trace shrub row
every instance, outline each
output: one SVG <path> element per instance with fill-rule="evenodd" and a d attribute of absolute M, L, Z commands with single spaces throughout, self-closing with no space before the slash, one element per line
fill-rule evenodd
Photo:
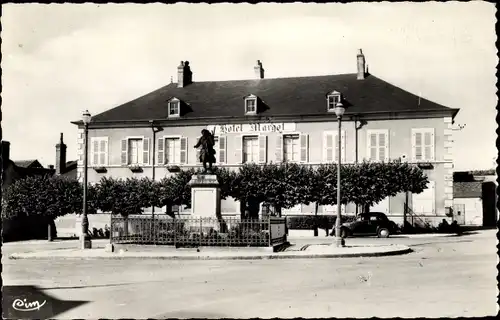
<path fill-rule="evenodd" d="M 215 172 L 219 181 L 222 200 L 229 196 L 249 206 L 242 206 L 242 218 L 257 218 L 260 203 L 268 203 L 279 216 L 282 209 L 290 208 L 298 204 L 316 203 L 320 205 L 336 205 L 337 168 L 335 164 L 322 165 L 316 168 L 304 165 L 284 163 L 260 165 L 248 164 L 241 167 L 238 172 L 216 167 Z M 190 205 L 191 193 L 188 183 L 197 170 L 189 169 L 155 182 L 147 178 L 116 179 L 104 177 L 97 183 L 88 186 L 88 213 L 94 213 L 99 210 L 125 216 L 142 213 L 144 208 L 153 206 L 170 208 L 175 205 Z M 341 166 L 341 204 L 354 203 L 358 205 L 371 205 L 380 201 L 389 196 L 408 191 L 419 193 L 423 191 L 428 181 L 423 172 L 417 167 L 402 162 L 378 163 L 365 162 L 355 165 Z M 70 213 L 82 213 L 82 183 L 57 176 L 49 177 L 38 176 L 19 180 L 10 186 L 2 199 L 2 217 L 6 218 L 39 215 L 55 218 Z M 331 225 L 332 221 L 321 222 L 323 218 L 314 218 L 316 222 Z"/>

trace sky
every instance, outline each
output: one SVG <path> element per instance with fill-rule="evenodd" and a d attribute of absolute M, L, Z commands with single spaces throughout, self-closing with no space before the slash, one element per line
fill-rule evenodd
<path fill-rule="evenodd" d="M 445 106 L 461 109 L 455 120 L 458 129 L 454 133 L 455 170 L 487 169 L 496 166 L 496 87 L 495 8 L 492 3 L 475 2 L 459 2 L 310 4 L 153 4 L 2 4 L 2 117 L 3 139 L 11 142 L 11 160 L 37 159 L 44 165 L 55 164 L 55 147 L 62 131 L 68 150 L 67 161 L 76 159 L 77 127 L 69 122 L 79 120 L 86 108 L 94 115 L 143 95 L 176 80 L 176 71 L 180 61 L 190 61 L 194 81 L 252 79 L 256 60 L 262 60 L 267 78 L 356 73 L 356 50 L 362 47 L 371 74 L 411 92 Z M 466 125 L 459 131 L 458 125 Z"/>

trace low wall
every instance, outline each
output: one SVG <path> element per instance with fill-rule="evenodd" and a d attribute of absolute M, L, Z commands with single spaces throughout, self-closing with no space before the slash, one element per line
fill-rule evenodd
<path fill-rule="evenodd" d="M 81 233 L 81 215 L 72 214 L 61 217 L 58 217 L 55 221 L 57 232 L 57 237 L 78 237 Z M 88 215 L 89 225 L 89 229 L 92 233 L 93 228 L 102 229 L 104 230 L 106 225 L 109 227 L 110 225 L 110 214 L 92 214 Z"/>

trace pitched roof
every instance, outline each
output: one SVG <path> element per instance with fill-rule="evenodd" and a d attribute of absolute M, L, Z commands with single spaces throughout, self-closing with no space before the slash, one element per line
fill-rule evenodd
<path fill-rule="evenodd" d="M 482 182 L 480 181 L 472 181 L 470 182 L 454 182 L 453 185 L 453 190 L 454 198 L 477 198 L 482 196 Z"/>
<path fill-rule="evenodd" d="M 64 171 L 61 175 L 69 178 L 76 179 L 77 175 L 77 160 L 73 160 L 75 161 L 70 161 L 66 162 L 66 166 Z"/>
<path fill-rule="evenodd" d="M 265 110 L 259 111 L 260 116 L 286 116 L 329 115 L 326 106 L 326 95 L 334 90 L 340 92 L 347 108 L 346 114 L 359 114 L 368 113 L 428 110 L 437 111 L 447 111 L 455 115 L 458 110 L 449 108 L 419 97 L 369 74 L 364 80 L 357 80 L 357 74 L 336 75 L 249 80 L 196 82 L 179 89 L 176 84 L 172 83 L 150 93 L 97 115 L 92 118 L 92 122 L 154 120 L 167 118 L 168 100 L 174 97 L 180 99 L 184 104 L 181 119 L 213 118 L 222 117 L 244 117 L 244 97 L 250 94 L 257 96 L 262 102 Z"/>
<path fill-rule="evenodd" d="M 24 168 L 43 168 L 43 166 L 35 159 L 31 160 L 19 160 L 13 161 L 16 166 Z"/>

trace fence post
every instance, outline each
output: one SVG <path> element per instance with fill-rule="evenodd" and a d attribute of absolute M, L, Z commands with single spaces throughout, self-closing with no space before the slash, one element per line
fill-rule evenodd
<path fill-rule="evenodd" d="M 200 230 L 199 243 L 199 247 L 201 247 L 202 243 L 202 229 L 203 231 L 202 226 L 203 218 L 200 218 Z"/>
<path fill-rule="evenodd" d="M 109 237 L 110 243 L 112 243 L 113 235 L 113 216 L 111 212 L 110 214 L 110 232 Z"/>
<path fill-rule="evenodd" d="M 269 238 L 269 248 L 271 245 L 272 234 L 271 227 L 271 217 L 268 217 L 268 222 Z"/>
<path fill-rule="evenodd" d="M 177 249 L 176 241 L 177 229 L 176 222 L 177 224 L 177 219 L 174 218 L 173 221 L 173 225 L 174 241 L 174 245 Z"/>

